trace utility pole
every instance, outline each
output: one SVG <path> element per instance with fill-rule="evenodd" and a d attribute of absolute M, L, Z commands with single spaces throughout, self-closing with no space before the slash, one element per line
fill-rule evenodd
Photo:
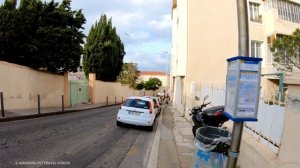
<path fill-rule="evenodd" d="M 238 26 L 238 37 L 239 53 L 238 51 L 239 56 L 249 56 L 249 36 L 248 19 L 247 4 L 247 0 L 237 0 L 237 6 Z M 227 164 L 227 168 L 235 168 L 236 166 L 240 150 L 240 145 L 242 137 L 243 127 L 244 121 L 239 121 L 241 122 L 234 122 L 232 138 L 230 149 L 228 153 L 229 158 L 228 159 Z"/>
<path fill-rule="evenodd" d="M 168 88 L 169 82 L 168 67 L 169 59 L 168 58 L 168 54 L 169 52 L 168 51 L 164 51 L 164 52 L 166 55 L 166 68 L 165 72 L 166 70 L 165 76 L 166 74 L 166 92 L 168 96 L 168 92 L 169 86 Z"/>

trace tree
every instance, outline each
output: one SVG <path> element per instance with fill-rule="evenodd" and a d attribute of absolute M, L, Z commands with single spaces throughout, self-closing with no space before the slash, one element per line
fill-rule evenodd
<path fill-rule="evenodd" d="M 96 22 L 91 28 L 86 40 L 86 44 L 84 46 L 83 66 L 86 76 L 89 73 L 96 73 L 96 80 L 109 81 L 116 81 L 117 77 L 122 69 L 124 54 L 125 56 L 124 46 L 120 38 L 116 32 L 116 28 L 112 26 L 112 19 L 107 19 L 106 15 L 101 15 L 99 22 Z"/>
<path fill-rule="evenodd" d="M 71 0 L 63 0 L 60 4 L 53 1 L 43 3 L 39 0 L 21 0 L 19 7 L 16 9 L 16 0 L 6 0 L 3 6 L 0 7 L 0 47 L 0 59 L 6 61 L 23 65 L 38 69 L 42 69 L 56 73 L 61 73 L 67 71 L 76 71 L 79 65 L 81 56 L 83 51 L 82 47 L 84 35 L 82 31 L 83 27 L 82 26 L 85 22 L 85 18 L 81 11 L 82 10 L 74 11 L 71 10 Z"/>
<path fill-rule="evenodd" d="M 161 80 L 157 78 L 150 78 L 149 80 L 144 83 L 144 88 L 147 90 L 152 90 L 154 91 L 158 89 L 162 84 Z"/>
<path fill-rule="evenodd" d="M 139 83 L 137 83 L 137 86 L 136 84 L 135 89 L 140 90 L 144 89 L 144 82 L 143 81 Z"/>
<path fill-rule="evenodd" d="M 128 84 L 131 88 L 135 88 L 137 84 L 136 82 L 139 76 L 139 71 L 137 69 L 137 64 L 135 63 L 124 63 L 122 67 L 122 70 L 117 78 L 117 81 L 123 84 Z"/>
<path fill-rule="evenodd" d="M 299 28 L 295 30 L 292 35 L 288 35 L 281 38 L 276 39 L 275 41 L 270 48 L 272 53 L 273 53 L 274 58 L 274 62 L 278 63 L 279 64 L 278 69 L 282 70 L 291 71 L 295 70 L 296 69 L 300 70 L 300 30 Z"/>

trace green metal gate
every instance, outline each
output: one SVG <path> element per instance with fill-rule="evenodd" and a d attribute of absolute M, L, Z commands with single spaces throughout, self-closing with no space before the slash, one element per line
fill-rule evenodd
<path fill-rule="evenodd" d="M 81 104 L 80 103 L 89 101 L 89 89 L 88 91 L 89 86 L 89 82 L 86 80 L 70 80 L 69 83 L 69 90 L 70 106 L 77 104 Z"/>

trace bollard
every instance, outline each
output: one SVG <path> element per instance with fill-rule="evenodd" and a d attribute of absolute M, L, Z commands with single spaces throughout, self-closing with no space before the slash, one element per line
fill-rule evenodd
<path fill-rule="evenodd" d="M 117 104 L 117 99 L 115 95 L 115 104 Z"/>
<path fill-rule="evenodd" d="M 120 103 L 123 103 L 123 95 L 122 98 L 122 102 Z"/>
<path fill-rule="evenodd" d="M 40 103 L 40 95 L 38 93 L 38 114 L 40 115 L 41 114 Z"/>
<path fill-rule="evenodd" d="M 64 113 L 64 95 L 62 95 L 62 110 Z"/>
<path fill-rule="evenodd" d="M 4 103 L 3 98 L 4 100 L 3 93 L 4 92 L 0 92 L 1 106 L 2 117 L 5 117 L 4 108 Z"/>
<path fill-rule="evenodd" d="M 108 106 L 108 96 L 106 96 L 106 106 Z"/>

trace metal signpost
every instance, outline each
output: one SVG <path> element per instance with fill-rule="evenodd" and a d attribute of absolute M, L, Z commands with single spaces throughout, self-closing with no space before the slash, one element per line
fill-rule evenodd
<path fill-rule="evenodd" d="M 237 0 L 237 6 L 238 26 L 238 54 L 241 55 L 248 56 L 249 54 L 249 33 L 248 18 L 247 5 L 248 1 L 246 0 Z M 243 129 L 243 122 L 234 122 L 232 137 L 232 142 L 231 144 L 229 153 L 230 153 L 227 164 L 227 168 L 234 168 L 236 165 L 239 152 L 242 135 Z"/>

